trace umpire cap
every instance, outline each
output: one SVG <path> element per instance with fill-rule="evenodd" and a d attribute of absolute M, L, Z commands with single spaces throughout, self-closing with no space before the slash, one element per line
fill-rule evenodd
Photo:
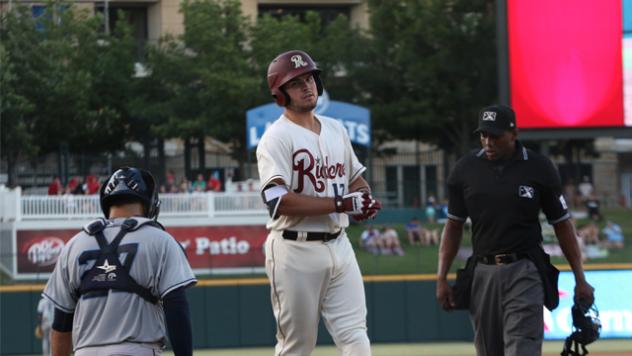
<path fill-rule="evenodd" d="M 110 207 L 113 205 L 129 203 L 131 201 L 139 201 L 145 206 L 145 217 L 152 219 L 157 219 L 159 212 L 160 201 L 158 197 L 158 190 L 154 179 L 150 172 L 142 169 L 130 167 L 122 167 L 113 173 L 104 184 L 100 187 L 100 202 L 101 208 L 106 218 L 109 218 L 110 212 Z"/>
<path fill-rule="evenodd" d="M 478 122 L 478 128 L 474 131 L 475 133 L 486 132 L 496 135 L 500 135 L 505 132 L 516 128 L 515 115 L 514 111 L 509 106 L 501 105 L 493 105 L 482 109 L 479 113 Z"/>

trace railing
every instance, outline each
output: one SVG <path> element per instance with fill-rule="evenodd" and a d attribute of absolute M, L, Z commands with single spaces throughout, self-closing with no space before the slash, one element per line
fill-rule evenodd
<path fill-rule="evenodd" d="M 268 214 L 259 194 L 255 192 L 235 193 L 219 193 L 210 192 L 206 193 L 191 193 L 161 194 L 160 217 L 205 217 L 228 216 L 262 216 Z M 62 196 L 21 196 L 19 200 L 19 214 L 14 218 L 18 220 L 65 219 L 77 219 L 96 218 L 104 215 L 100 209 L 99 195 L 66 195 Z"/>

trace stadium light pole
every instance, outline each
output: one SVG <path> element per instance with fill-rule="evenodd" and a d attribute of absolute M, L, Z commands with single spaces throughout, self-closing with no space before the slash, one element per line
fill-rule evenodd
<path fill-rule="evenodd" d="M 109 21 L 109 0 L 104 0 L 104 14 L 105 30 L 105 34 L 109 36 L 110 32 Z"/>

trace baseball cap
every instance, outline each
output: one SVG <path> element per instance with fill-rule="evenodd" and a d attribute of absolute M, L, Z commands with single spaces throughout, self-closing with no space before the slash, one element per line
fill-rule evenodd
<path fill-rule="evenodd" d="M 500 135 L 509 130 L 516 128 L 515 115 L 514 111 L 510 107 L 503 105 L 493 105 L 482 109 L 479 113 L 478 122 L 478 128 L 474 131 L 475 133 L 484 132 L 488 132 L 494 135 Z"/>

